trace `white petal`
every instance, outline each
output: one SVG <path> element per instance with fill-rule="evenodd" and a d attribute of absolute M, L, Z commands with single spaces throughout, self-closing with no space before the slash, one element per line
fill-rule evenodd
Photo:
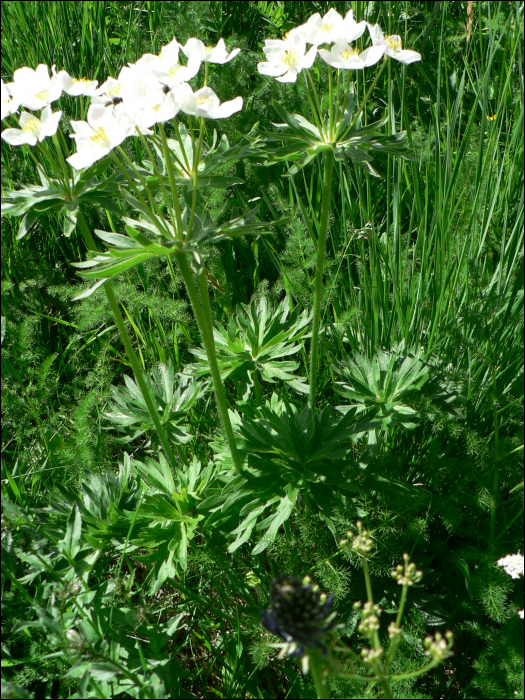
<path fill-rule="evenodd" d="M 360 54 L 360 59 L 364 62 L 364 66 L 369 67 L 376 64 L 382 57 L 384 55 L 386 47 L 385 45 L 376 46 L 372 45 Z"/>
<path fill-rule="evenodd" d="M 409 50 L 400 50 L 400 51 L 388 54 L 393 58 L 398 61 L 406 65 L 410 64 L 416 61 L 421 61 L 421 55 L 417 52 Z"/>
<path fill-rule="evenodd" d="M 92 129 L 86 121 L 82 121 L 70 120 L 70 124 L 72 127 L 75 133 L 70 135 L 71 138 L 76 138 L 77 136 L 81 137 L 85 137 L 89 138 L 92 134 Z"/>
<path fill-rule="evenodd" d="M 372 42 L 375 45 L 379 44 L 384 42 L 384 36 L 379 24 L 372 25 L 368 23 L 367 25 Z"/>
<path fill-rule="evenodd" d="M 243 105 L 243 98 L 239 96 L 232 100 L 224 103 L 217 109 L 214 118 L 226 118 L 237 112 L 241 110 Z"/>
<path fill-rule="evenodd" d="M 313 45 L 301 61 L 301 68 L 307 68 L 307 69 L 311 68 L 315 60 L 317 52 L 317 48 Z"/>
<path fill-rule="evenodd" d="M 81 150 L 67 158 L 67 162 L 76 170 L 78 170 L 89 167 L 95 162 L 109 153 L 109 149 L 95 148 L 90 149 L 86 148 Z"/>
<path fill-rule="evenodd" d="M 11 145 L 24 145 L 22 144 L 35 145 L 37 142 L 37 138 L 32 134 L 24 131 L 20 129 L 11 128 L 4 130 L 1 134 L 1 138 Z"/>
<path fill-rule="evenodd" d="M 296 82 L 297 78 L 297 72 L 294 68 L 290 67 L 286 74 L 281 77 L 277 77 L 276 80 L 280 82 L 288 82 L 286 83 Z"/>
<path fill-rule="evenodd" d="M 263 75 L 267 75 L 273 77 L 279 76 L 284 74 L 287 70 L 287 69 L 284 65 L 267 62 L 262 62 L 257 65 L 258 72 Z"/>
<path fill-rule="evenodd" d="M 200 40 L 195 37 L 188 39 L 185 45 L 181 47 L 184 54 L 189 58 L 196 55 L 203 62 L 206 58 L 207 52 L 204 43 Z"/>
<path fill-rule="evenodd" d="M 333 66 L 335 65 L 335 60 L 331 51 L 324 49 L 318 49 L 318 52 L 321 57 L 323 61 L 325 61 L 328 65 Z"/>
<path fill-rule="evenodd" d="M 62 115 L 62 111 L 58 111 L 54 113 L 51 113 L 51 108 L 48 107 L 49 111 L 49 114 L 44 121 L 42 118 L 42 128 L 38 140 L 41 141 L 46 137 L 55 135 L 57 131 L 60 119 Z"/>
<path fill-rule="evenodd" d="M 354 23 L 345 28 L 345 32 L 344 39 L 349 43 L 356 40 L 362 36 L 367 27 L 367 23 L 364 20 L 358 23 Z"/>

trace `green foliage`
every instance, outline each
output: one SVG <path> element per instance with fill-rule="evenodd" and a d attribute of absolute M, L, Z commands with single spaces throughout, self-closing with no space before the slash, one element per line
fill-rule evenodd
<path fill-rule="evenodd" d="M 148 386 L 152 399 L 159 408 L 160 418 L 171 440 L 184 444 L 192 440 L 192 436 L 181 422 L 193 405 L 204 393 L 206 386 L 192 378 L 179 376 L 176 381 L 173 366 L 170 362 L 153 370 Z M 105 413 L 104 417 L 108 419 L 117 431 L 125 435 L 125 438 L 119 438 L 120 442 L 127 443 L 137 438 L 146 432 L 156 434 L 144 399 L 136 383 L 129 377 L 124 375 L 126 388 L 111 387 L 113 402 L 110 407 L 114 410 Z"/>
<path fill-rule="evenodd" d="M 165 233 L 170 234 L 169 177 L 160 142 L 148 153 L 140 139 L 127 140 L 124 150 L 139 168 L 115 173 L 108 158 L 78 177 L 71 197 L 35 149 L 38 164 L 22 149 L 2 148 L 2 265 L 2 697 L 314 697 L 315 690 L 294 659 L 275 661 L 260 620 L 274 576 L 309 574 L 322 590 L 334 594 L 338 617 L 337 644 L 362 650 L 354 601 L 366 599 L 359 558 L 336 545 L 359 516 L 375 541 L 369 563 L 375 598 L 383 610 L 379 635 L 388 644 L 387 624 L 397 613 L 397 587 L 389 573 L 407 551 L 424 573 L 423 582 L 411 589 L 393 673 L 410 673 L 426 659 L 421 637 L 436 630 L 455 630 L 454 656 L 426 676 L 393 684 L 394 697 L 523 698 L 523 580 L 512 581 L 495 563 L 499 557 L 523 550 L 523 9 L 520 3 L 201 2 L 3 2 L 2 63 L 6 83 L 17 67 L 44 62 L 100 82 L 146 51 L 155 53 L 175 35 L 182 44 L 191 36 L 243 49 L 234 62 L 209 68 L 209 84 L 223 100 L 242 94 L 244 110 L 220 124 L 221 137 L 206 124 L 191 252 L 197 269 L 206 264 L 218 355 L 245 473 L 235 476 L 212 399 L 195 377 L 209 373 L 180 276 L 163 257 L 176 249 L 169 235 L 158 241 L 142 203 L 115 196 L 118 186 L 130 176 L 141 193 L 143 178 L 162 208 Z M 331 6 L 382 26 L 422 54 L 424 60 L 408 69 L 391 61 L 340 147 L 332 181 L 318 384 L 319 408 L 294 404 L 308 388 L 309 320 L 313 297 L 324 146 L 297 84 L 280 84 L 256 73 L 263 43 Z M 102 289 L 71 302 L 86 290 L 70 263 L 88 258 L 92 274 L 125 271 L 112 285 L 165 426 L 176 444 L 177 463 L 170 467 L 160 451 Z M 165 126 L 183 209 L 191 207 L 191 139 L 195 126 L 181 116 L 180 140 Z M 383 697 L 382 690 L 348 679 L 328 679 L 333 697 Z M 366 72 L 355 73 L 349 90 L 348 127 L 371 84 Z M 89 252 L 74 227 L 78 211 L 109 249 Z M 56 106 L 74 119 L 85 119 L 85 102 L 64 99 Z M 316 76 L 323 106 L 329 100 L 323 65 Z M 266 167 L 261 146 L 282 148 Z"/>
<path fill-rule="evenodd" d="M 298 307 L 290 313 L 288 300 L 284 300 L 274 311 L 269 307 L 263 296 L 256 305 L 255 300 L 248 306 L 244 304 L 235 318 L 231 317 L 227 329 L 220 325 L 213 330 L 219 367 L 222 379 L 240 380 L 240 392 L 244 399 L 249 398 L 253 384 L 260 403 L 259 373 L 264 382 L 272 384 L 282 381 L 299 393 L 308 393 L 308 387 L 303 378 L 293 374 L 300 367 L 298 362 L 282 359 L 301 352 L 302 345 L 297 342 L 308 337 L 309 315 L 305 310 L 300 315 Z M 206 354 L 202 349 L 195 349 L 191 351 L 198 359 L 197 363 L 188 367 L 189 372 L 202 376 L 209 373 L 209 365 Z"/>

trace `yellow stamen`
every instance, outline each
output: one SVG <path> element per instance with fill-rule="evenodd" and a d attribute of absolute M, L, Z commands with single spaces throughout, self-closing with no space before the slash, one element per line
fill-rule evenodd
<path fill-rule="evenodd" d="M 206 46 L 205 48 L 208 53 L 212 51 L 211 50 L 215 47 L 211 46 Z"/>
<path fill-rule="evenodd" d="M 83 78 L 78 78 L 80 79 L 73 78 L 72 81 L 72 85 L 78 84 L 87 85 L 87 86 L 92 82 L 87 79 Z"/>
<path fill-rule="evenodd" d="M 42 90 L 42 91 L 36 94 L 36 97 L 46 102 L 48 102 L 49 97 L 49 93 L 47 89 L 46 90 Z"/>
<path fill-rule="evenodd" d="M 334 24 L 323 23 L 320 27 L 321 31 L 328 33 L 334 28 Z"/>
<path fill-rule="evenodd" d="M 24 132 L 28 133 L 37 134 L 40 125 L 40 121 L 34 117 L 25 122 L 24 125 L 21 127 Z"/>
<path fill-rule="evenodd" d="M 93 135 L 91 136 L 91 140 L 98 145 L 105 146 L 109 147 L 109 139 L 105 130 L 103 127 L 99 127 L 95 129 Z"/>
<path fill-rule="evenodd" d="M 177 64 L 171 68 L 170 69 L 168 73 L 169 76 L 173 77 L 178 71 L 182 66 L 179 64 Z"/>
<path fill-rule="evenodd" d="M 386 35 L 385 40 L 389 47 L 395 51 L 398 51 L 402 49 L 402 42 L 400 38 L 394 35 Z"/>
<path fill-rule="evenodd" d="M 346 49 L 341 52 L 340 52 L 339 56 L 342 61 L 346 61 L 350 59 L 350 58 L 354 56 L 359 55 L 359 51 L 356 49 Z"/>
<path fill-rule="evenodd" d="M 122 87 L 120 83 L 118 83 L 109 89 L 107 93 L 108 96 L 112 97 L 116 96 L 120 96 Z"/>
<path fill-rule="evenodd" d="M 297 62 L 299 57 L 297 53 L 293 50 L 285 50 L 283 55 L 281 58 L 282 63 L 288 66 L 293 66 Z"/>
<path fill-rule="evenodd" d="M 200 96 L 196 98 L 197 103 L 199 106 L 209 102 L 211 103 L 212 101 L 211 97 Z"/>

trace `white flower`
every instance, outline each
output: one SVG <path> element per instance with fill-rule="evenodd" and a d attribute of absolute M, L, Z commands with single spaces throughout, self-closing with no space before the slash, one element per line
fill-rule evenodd
<path fill-rule="evenodd" d="M 198 73 L 201 64 L 201 60 L 197 54 L 193 54 L 188 61 L 188 65 L 184 66 L 179 63 L 179 50 L 181 46 L 174 38 L 169 44 L 163 47 L 158 55 L 149 54 L 145 54 L 137 61 L 135 65 L 140 68 L 151 73 L 163 84 L 171 87 L 190 80 Z"/>
<path fill-rule="evenodd" d="M 228 117 L 242 109 L 243 103 L 242 97 L 238 97 L 221 105 L 218 97 L 213 90 L 208 87 L 204 87 L 193 93 L 189 87 L 183 93 L 181 108 L 186 114 L 215 119 Z"/>
<path fill-rule="evenodd" d="M 384 35 L 378 24 L 373 26 L 368 24 L 369 33 L 374 46 L 379 46 L 384 45 L 386 48 L 386 55 L 407 65 L 413 62 L 421 60 L 421 56 L 418 52 L 402 49 L 402 41 L 400 35 Z"/>
<path fill-rule="evenodd" d="M 1 120 L 5 119 L 9 114 L 15 113 L 20 105 L 20 100 L 11 93 L 13 83 L 5 84 L 3 80 L 1 82 Z"/>
<path fill-rule="evenodd" d="M 46 136 L 53 136 L 56 132 L 63 111 L 53 113 L 50 106 L 43 109 L 40 119 L 27 112 L 23 111 L 19 119 L 20 129 L 12 128 L 6 129 L 1 133 L 1 137 L 8 143 L 12 145 L 17 145 L 28 144 L 34 146 L 37 142 L 41 142 Z"/>
<path fill-rule="evenodd" d="M 519 615 L 521 619 L 524 619 L 524 609 L 522 609 L 518 611 L 518 615 Z"/>
<path fill-rule="evenodd" d="M 135 65 L 125 66 L 121 69 L 117 79 L 110 77 L 96 90 L 92 100 L 92 104 L 103 104 L 107 107 L 113 107 L 122 102 L 126 96 L 132 94 L 137 81 L 142 81 L 147 74 L 147 72 Z M 149 80 L 157 81 L 150 75 Z"/>
<path fill-rule="evenodd" d="M 71 77 L 64 69 L 57 74 L 55 71 L 55 67 L 53 65 L 53 76 L 59 79 L 62 83 L 63 91 L 72 96 L 93 96 L 97 90 L 98 81 L 94 80 L 90 80 L 83 78 L 77 79 Z"/>
<path fill-rule="evenodd" d="M 381 58 L 385 51 L 385 46 L 372 46 L 361 53 L 344 41 L 339 41 L 334 44 L 330 51 L 322 49 L 317 49 L 321 57 L 328 65 L 338 69 L 362 69 L 376 64 Z"/>
<path fill-rule="evenodd" d="M 44 64 L 39 64 L 35 70 L 25 67 L 20 68 L 15 71 L 13 75 L 13 82 L 11 90 L 11 94 L 19 100 L 19 103 L 28 109 L 35 110 L 42 109 L 50 104 L 60 98 L 63 89 L 61 80 L 55 75 L 51 78 L 49 74 L 48 66 Z"/>
<path fill-rule="evenodd" d="M 123 110 L 129 121 L 143 133 L 147 133 L 148 129 L 155 124 L 173 119 L 180 111 L 183 98 L 191 89 L 185 82 L 171 90 L 168 86 L 164 86 L 154 82 L 149 84 L 139 80 L 127 94 L 123 106 Z"/>
<path fill-rule="evenodd" d="M 266 45 L 263 49 L 268 61 L 259 63 L 257 67 L 259 72 L 264 75 L 275 77 L 278 82 L 296 82 L 298 74 L 305 68 L 311 68 L 315 59 L 317 51 L 316 46 L 312 46 L 310 50 L 305 54 L 306 48 L 306 42 L 302 34 L 297 31 L 291 31 L 284 40 L 266 40 Z"/>
<path fill-rule="evenodd" d="M 115 147 L 121 143 L 132 131 L 133 125 L 123 117 L 115 115 L 112 110 L 106 109 L 104 105 L 98 104 L 92 105 L 88 108 L 87 121 L 71 121 L 71 125 L 75 133 L 69 136 L 76 140 L 77 152 L 67 159 L 73 168 L 77 170 L 88 167 L 106 155 Z"/>
<path fill-rule="evenodd" d="M 353 11 L 351 8 L 344 18 L 342 28 L 339 34 L 340 39 L 349 43 L 361 37 L 367 27 L 365 19 L 358 23 L 355 20 L 353 16 Z"/>
<path fill-rule="evenodd" d="M 520 576 L 524 576 L 524 557 L 521 553 L 517 553 L 512 555 L 508 555 L 498 560 L 497 564 L 503 567 L 507 574 L 508 574 L 514 579 L 518 579 Z"/>
<path fill-rule="evenodd" d="M 343 18 L 335 9 L 331 8 L 322 18 L 318 12 L 311 16 L 305 24 L 297 28 L 299 32 L 307 42 L 316 46 L 326 43 L 331 43 L 341 38 L 341 33 L 343 25 Z"/>
<path fill-rule="evenodd" d="M 230 61 L 240 52 L 239 48 L 233 49 L 229 54 L 227 53 L 224 40 L 221 38 L 215 47 L 207 46 L 200 40 L 196 38 L 190 38 L 182 48 L 183 53 L 187 56 L 189 60 L 195 57 L 204 62 L 219 64 L 224 64 Z"/>

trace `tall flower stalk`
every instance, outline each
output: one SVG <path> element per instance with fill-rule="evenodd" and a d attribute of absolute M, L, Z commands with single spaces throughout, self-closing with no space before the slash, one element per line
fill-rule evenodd
<path fill-rule="evenodd" d="M 316 400 L 319 353 L 319 334 L 321 315 L 321 303 L 323 288 L 323 277 L 330 202 L 332 177 L 335 157 L 333 149 L 329 148 L 325 153 L 321 208 L 317 251 L 313 314 L 311 347 L 310 356 L 310 388 L 309 399 L 310 405 L 314 408 Z"/>
<path fill-rule="evenodd" d="M 12 84 L 2 85 L 2 118 L 14 114 L 20 106 L 33 110 L 42 109 L 40 118 L 26 112 L 22 113 L 18 129 L 12 128 L 2 131 L 2 138 L 12 145 L 38 145 L 56 177 L 58 191 L 68 210 L 74 209 L 72 228 L 78 226 L 88 248 L 90 259 L 77 265 L 85 277 L 99 280 L 92 288 L 76 297 L 81 298 L 103 285 L 137 382 L 168 460 L 175 467 L 175 456 L 147 387 L 139 361 L 128 334 L 110 282 L 112 276 L 152 256 L 151 240 L 136 231 L 126 243 L 122 234 L 97 232 L 110 245 L 118 242 L 126 249 L 126 253 L 114 253 L 119 260 L 110 272 L 105 263 L 104 253 L 98 253 L 92 234 L 78 206 L 83 197 L 76 195 L 77 174 L 70 178 L 66 162 L 80 174 L 109 154 L 123 177 L 122 193 L 147 219 L 133 223 L 144 226 L 158 238 L 153 257 L 173 254 L 179 266 L 209 360 L 220 419 L 226 434 L 235 470 L 241 472 L 241 464 L 230 421 L 225 393 L 220 377 L 215 353 L 210 302 L 201 250 L 203 221 L 196 232 L 199 169 L 204 145 L 205 118 L 215 119 L 227 117 L 242 109 L 242 97 L 221 104 L 217 95 L 207 85 L 209 63 L 224 64 L 236 56 L 240 49 L 227 53 L 222 38 L 216 47 L 207 47 L 199 40 L 191 38 L 183 48 L 174 38 L 157 56 L 146 54 L 134 64 L 123 67 L 117 78 L 110 78 L 98 88 L 96 81 L 72 78 L 66 71 L 55 72 L 42 63 L 35 71 L 25 67 L 15 71 Z M 63 92 L 73 96 L 91 97 L 86 121 L 71 121 L 77 151 L 71 155 L 64 153 L 57 132 L 62 112 L 52 113 L 51 103 L 59 99 Z M 140 169 L 130 159 L 120 145 L 129 136 L 139 137 L 149 157 L 169 214 L 169 220 L 165 219 L 159 204 Z M 164 131 L 163 122 L 174 120 L 175 130 L 189 178 L 178 179 L 186 187 L 191 186 L 191 207 L 185 216 L 181 210 L 173 154 Z M 175 118 L 180 110 L 190 117 L 199 117 L 199 129 L 197 143 L 191 138 L 192 160 L 187 156 Z M 160 171 L 147 137 L 151 137 L 163 156 L 167 178 Z M 194 92 L 187 81 L 196 76 L 204 61 L 204 87 Z M 43 141 L 48 136 L 53 137 L 58 164 Z M 179 64 L 179 52 L 181 47 L 188 60 L 186 67 Z M 198 289 L 193 277 L 192 266 L 197 269 Z M 160 138 L 150 129 L 158 125 Z M 241 230 L 243 226 L 236 221 L 231 224 Z M 130 253 L 134 243 L 140 246 Z"/>
<path fill-rule="evenodd" d="M 361 70 L 376 65 L 384 55 L 408 65 L 422 57 L 415 51 L 403 50 L 400 36 L 384 36 L 378 25 L 372 26 L 363 21 L 356 22 L 351 9 L 344 18 L 334 9 L 330 9 L 324 17 L 315 13 L 305 24 L 293 29 L 281 40 L 266 40 L 264 50 L 266 60 L 258 64 L 259 73 L 273 77 L 280 82 L 299 82 L 306 95 L 315 124 L 309 124 L 302 115 L 288 115 L 281 106 L 277 106 L 280 116 L 284 117 L 294 136 L 293 144 L 281 159 L 290 156 L 295 146 L 294 165 L 290 174 L 310 162 L 314 155 L 322 153 L 324 160 L 321 193 L 321 206 L 316 228 L 318 234 L 313 306 L 312 337 L 310 355 L 310 383 L 309 404 L 314 407 L 317 399 L 319 359 L 319 342 L 324 269 L 333 171 L 335 159 L 353 159 L 356 148 L 367 152 L 381 147 L 378 138 L 372 143 L 364 128 L 362 138 L 356 138 L 356 126 L 374 87 L 386 64 L 381 67 L 365 96 L 361 105 L 352 117 L 346 108 L 351 82 L 349 70 Z M 328 67 L 328 114 L 323 115 L 322 100 L 309 70 L 314 63 L 317 52 Z M 367 27 L 372 45 L 362 51 L 353 44 L 361 38 Z M 370 174 L 376 174 L 367 157 L 356 158 L 356 163 L 362 167 L 364 162 Z M 383 151 L 390 152 L 394 142 L 390 144 L 383 137 Z M 330 50 L 318 47 L 326 44 L 331 45 Z M 306 82 L 301 74 L 305 70 Z M 301 140 L 303 155 L 301 160 Z"/>

